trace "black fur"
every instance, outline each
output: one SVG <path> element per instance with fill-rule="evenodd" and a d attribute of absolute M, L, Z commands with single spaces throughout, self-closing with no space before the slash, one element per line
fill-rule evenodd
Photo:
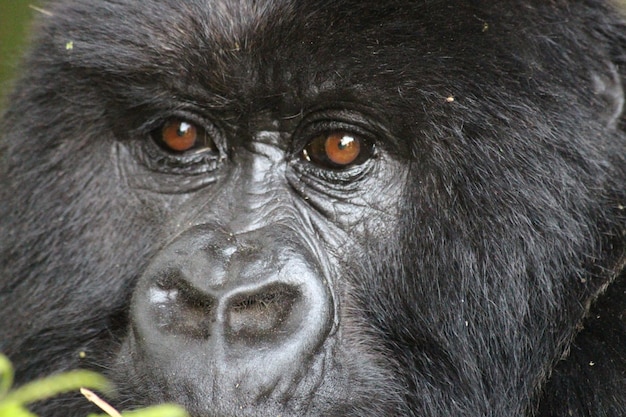
<path fill-rule="evenodd" d="M 415 1 L 217 0 L 172 1 L 71 0 L 46 3 L 32 48 L 2 121 L 0 191 L 0 348 L 16 364 L 18 383 L 79 366 L 99 370 L 116 380 L 120 394 L 112 403 L 123 409 L 164 401 L 179 401 L 196 416 L 598 416 L 626 416 L 626 279 L 624 272 L 626 233 L 626 132 L 622 113 L 626 55 L 626 27 L 617 9 L 600 0 Z M 261 257 L 289 253 L 313 272 L 310 279 L 325 283 L 334 317 L 323 342 L 296 359 L 276 356 L 291 366 L 240 370 L 245 365 L 214 365 L 216 355 L 194 332 L 149 343 L 141 334 L 142 285 L 150 285 L 150 273 L 177 243 L 192 231 L 206 231 L 209 241 L 218 228 L 232 234 L 256 231 L 251 251 Z M 171 116 L 187 118 L 211 131 L 220 158 L 187 163 L 163 154 L 150 137 Z M 374 145 L 371 159 L 345 170 L 322 168 L 301 158 L 301 151 L 319 131 L 351 131 Z M 35 406 L 42 416 L 82 416 L 90 409 L 85 400 L 73 395 Z M 244 263 L 259 275 L 271 269 Z M 272 170 L 262 170 L 263 161 L 272 160 Z M 275 372 L 276 382 L 258 381 Z"/>

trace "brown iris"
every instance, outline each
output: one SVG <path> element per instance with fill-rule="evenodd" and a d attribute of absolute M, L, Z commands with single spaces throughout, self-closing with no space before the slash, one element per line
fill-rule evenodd
<path fill-rule="evenodd" d="M 172 119 L 163 126 L 161 130 L 161 142 L 163 146 L 169 150 L 177 152 L 183 152 L 188 151 L 197 146 L 199 138 L 199 129 L 194 125 L 185 121 L 176 119 Z"/>
<path fill-rule="evenodd" d="M 315 137 L 307 146 L 303 152 L 303 157 L 318 164 L 335 168 L 342 168 L 358 162 L 362 152 L 362 141 L 354 135 L 344 132 L 339 131 Z"/>

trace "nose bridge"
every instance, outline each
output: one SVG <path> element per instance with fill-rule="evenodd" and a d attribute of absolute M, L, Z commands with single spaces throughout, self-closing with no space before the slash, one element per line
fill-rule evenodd
<path fill-rule="evenodd" d="M 264 285 L 265 281 L 290 281 L 283 277 L 285 267 L 290 270 L 295 264 L 303 263 L 316 274 L 322 274 L 313 255 L 304 242 L 299 243 L 290 230 L 281 225 L 271 223 L 255 229 L 237 233 L 231 232 L 232 228 L 221 228 L 214 224 L 210 223 L 195 227 L 194 231 L 187 234 L 189 237 L 181 239 L 181 242 L 190 241 L 189 245 L 182 243 L 181 247 L 190 246 L 189 250 L 175 251 L 185 257 L 181 259 L 181 267 L 191 284 L 201 290 L 219 297 L 226 296 L 231 289 L 253 288 Z"/>
<path fill-rule="evenodd" d="M 283 151 L 273 144 L 258 142 L 254 142 L 246 145 L 246 152 L 240 152 L 235 168 L 226 181 L 225 185 L 220 188 L 219 195 L 211 196 L 211 201 L 204 205 L 208 213 L 232 233 L 239 234 L 262 228 L 270 223 L 280 223 L 288 214 L 290 210 L 290 196 L 285 178 L 286 163 Z"/>

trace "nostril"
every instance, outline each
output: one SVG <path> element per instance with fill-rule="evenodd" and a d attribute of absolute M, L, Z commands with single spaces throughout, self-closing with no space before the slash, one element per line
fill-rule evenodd
<path fill-rule="evenodd" d="M 155 281 L 149 292 L 149 299 L 152 306 L 151 311 L 160 330 L 166 333 L 177 334 L 184 334 L 194 338 L 209 338 L 211 326 L 215 320 L 214 313 L 216 302 L 214 298 L 192 287 L 186 280 L 181 279 L 181 271 L 168 271 Z"/>
<path fill-rule="evenodd" d="M 226 333 L 235 338 L 241 338 L 251 341 L 272 340 L 280 335 L 290 333 L 293 322 L 292 317 L 296 315 L 297 306 L 301 297 L 299 292 L 295 288 L 285 285 L 273 285 L 251 293 L 235 294 L 229 301 L 226 312 Z"/>

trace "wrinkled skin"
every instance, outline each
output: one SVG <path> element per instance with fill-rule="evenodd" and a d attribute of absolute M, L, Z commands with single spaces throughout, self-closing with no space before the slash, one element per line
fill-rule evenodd
<path fill-rule="evenodd" d="M 110 402 L 125 409 L 167 401 L 180 402 L 196 417 L 309 416 L 626 416 L 626 279 L 623 275 L 626 220 L 626 140 L 622 110 L 626 51 L 626 26 L 610 4 L 595 0 L 465 1 L 386 1 L 192 0 L 188 1 L 70 0 L 45 3 L 32 47 L 3 117 L 0 182 L 0 348 L 17 366 L 17 383 L 77 367 L 99 370 L 115 380 L 119 393 Z M 34 410 L 48 416 L 84 416 L 93 407 L 77 395 L 35 405 Z"/>

